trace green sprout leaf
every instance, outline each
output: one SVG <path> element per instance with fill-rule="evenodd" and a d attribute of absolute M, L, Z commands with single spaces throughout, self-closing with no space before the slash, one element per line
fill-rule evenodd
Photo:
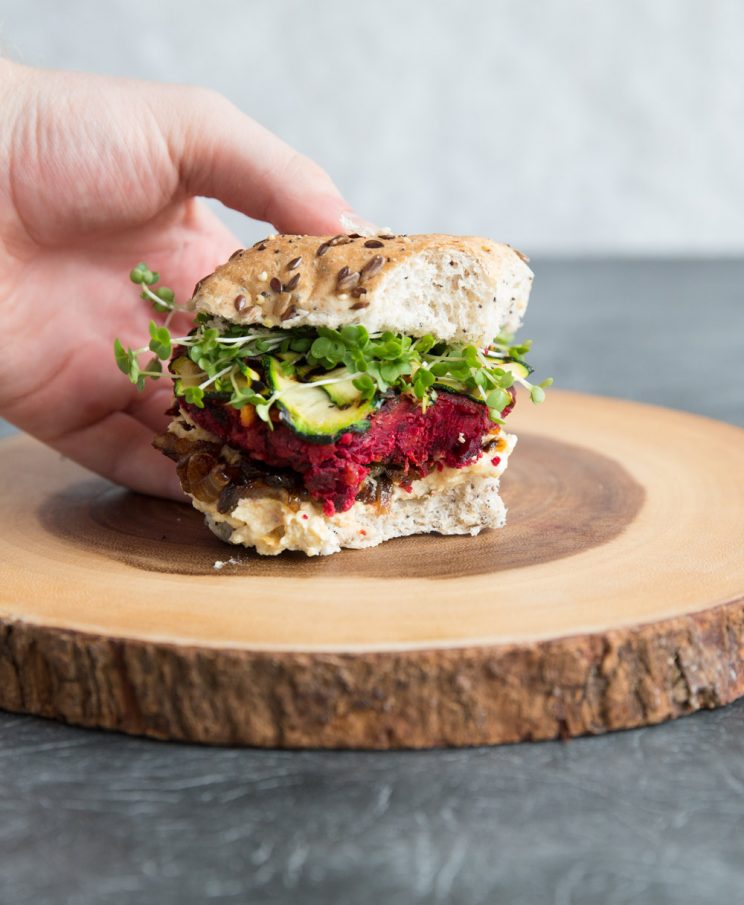
<path fill-rule="evenodd" d="M 147 376 L 155 378 L 160 376 L 163 370 L 161 362 L 158 357 L 154 357 L 147 363 L 145 372 L 142 372 Z"/>
<path fill-rule="evenodd" d="M 149 348 L 160 360 L 166 360 L 171 357 L 172 349 L 171 336 L 169 330 L 163 326 L 159 326 L 152 320 L 149 326 L 150 338 Z"/>
<path fill-rule="evenodd" d="M 414 375 L 413 380 L 413 390 L 417 398 L 423 399 L 427 396 L 427 391 L 431 388 L 435 381 L 435 376 L 431 371 L 425 368 L 419 368 Z"/>
<path fill-rule="evenodd" d="M 155 292 L 158 298 L 170 305 L 175 301 L 175 295 L 172 289 L 164 286 L 160 286 Z"/>
<path fill-rule="evenodd" d="M 543 402 L 545 398 L 545 393 L 543 387 L 536 385 L 531 387 L 530 394 L 532 402 L 538 404 Z"/>
<path fill-rule="evenodd" d="M 120 340 L 117 338 L 114 343 L 114 353 L 116 362 L 119 368 L 125 375 L 130 376 L 133 359 L 133 355 L 132 351 L 124 348 Z"/>
<path fill-rule="evenodd" d="M 500 412 L 511 402 L 511 395 L 501 388 L 496 388 L 489 393 L 486 398 L 486 403 L 490 409 Z"/>
<path fill-rule="evenodd" d="M 497 384 L 502 388 L 507 389 L 514 384 L 514 375 L 509 371 L 505 371 L 501 374 L 496 374 L 494 378 Z"/>
<path fill-rule="evenodd" d="M 183 387 L 183 392 L 185 400 L 188 403 L 196 406 L 200 408 L 204 408 L 204 391 L 200 386 L 190 387 Z"/>
<path fill-rule="evenodd" d="M 144 262 L 139 262 L 130 272 L 130 280 L 136 284 L 141 284 L 145 282 L 145 274 L 149 273 L 147 266 Z"/>
<path fill-rule="evenodd" d="M 423 355 L 430 351 L 436 343 L 435 338 L 430 333 L 416 340 L 415 345 L 416 352 L 420 355 Z"/>

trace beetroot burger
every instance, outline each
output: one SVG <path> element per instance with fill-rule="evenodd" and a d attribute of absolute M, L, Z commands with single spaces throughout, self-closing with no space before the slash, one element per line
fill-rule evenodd
<path fill-rule="evenodd" d="M 365 237 L 353 234 L 328 237 L 278 235 L 240 251 L 197 285 L 190 307 L 197 312 L 195 326 L 187 336 L 172 337 L 166 326 L 151 325 L 151 349 L 159 359 L 168 359 L 175 392 L 172 423 L 154 445 L 174 460 L 183 489 L 217 536 L 269 556 L 289 549 L 315 555 L 372 546 L 394 537 L 419 533 L 470 534 L 504 525 L 505 510 L 497 488 L 516 440 L 502 426 L 515 401 L 515 384 L 526 386 L 535 402 L 543 398 L 543 390 L 529 381 L 530 368 L 523 359 L 529 344 L 514 345 L 511 337 L 526 308 L 533 273 L 514 249 L 480 238 L 437 235 Z M 159 277 L 140 264 L 131 274 L 159 309 L 174 307 L 171 291 L 153 287 Z M 120 366 L 137 383 L 160 368 L 140 370 L 135 351 L 116 346 Z"/>

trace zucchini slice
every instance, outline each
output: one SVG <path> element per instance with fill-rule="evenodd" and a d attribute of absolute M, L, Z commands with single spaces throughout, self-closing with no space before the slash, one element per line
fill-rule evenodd
<path fill-rule="evenodd" d="M 311 377 L 311 382 L 322 381 L 333 379 L 339 381 L 331 384 L 323 384 L 321 388 L 336 406 L 344 408 L 361 402 L 361 393 L 354 385 L 347 368 L 343 367 Z"/>
<path fill-rule="evenodd" d="M 320 443 L 333 443 L 340 434 L 348 431 L 363 432 L 369 428 L 369 417 L 376 407 L 373 403 L 360 401 L 342 408 L 332 402 L 324 387 L 317 387 L 310 383 L 302 383 L 283 373 L 279 360 L 267 356 L 264 364 L 267 382 L 273 391 L 279 394 L 276 402 L 282 418 L 294 432 L 311 442 Z"/>
<path fill-rule="evenodd" d="M 172 361 L 170 365 L 170 369 L 175 378 L 179 387 L 194 387 L 199 385 L 206 377 L 205 373 L 192 361 L 186 355 L 182 355 Z"/>
<path fill-rule="evenodd" d="M 512 373 L 515 378 L 520 378 L 524 379 L 528 378 L 533 369 L 524 363 L 512 360 L 509 361 L 495 362 L 493 366 Z"/>
<path fill-rule="evenodd" d="M 483 400 L 480 395 L 467 391 L 460 382 L 447 380 L 446 378 L 439 378 L 432 387 L 436 390 L 443 391 L 456 395 L 460 395 L 482 404 Z"/>

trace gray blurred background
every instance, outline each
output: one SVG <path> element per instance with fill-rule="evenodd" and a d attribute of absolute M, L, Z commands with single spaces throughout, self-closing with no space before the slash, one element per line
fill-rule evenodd
<path fill-rule="evenodd" d="M 456 3 L 437 0 L 378 0 L 374 2 L 277 0 L 149 0 L 0 0 L 0 49 L 27 64 L 210 85 L 327 168 L 353 205 L 371 220 L 399 231 L 480 233 L 512 243 L 534 255 L 731 255 L 744 251 L 744 3 L 735 0 L 487 0 Z M 261 235 L 265 228 L 228 213 L 224 214 L 245 243 Z"/>

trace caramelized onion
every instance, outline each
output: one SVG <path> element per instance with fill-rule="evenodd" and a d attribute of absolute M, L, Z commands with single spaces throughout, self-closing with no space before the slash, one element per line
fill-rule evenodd
<path fill-rule="evenodd" d="M 213 502 L 218 499 L 222 491 L 230 482 L 230 478 L 227 472 L 225 464 L 217 461 L 213 456 L 207 453 L 195 453 L 189 457 L 186 469 L 186 477 L 188 484 L 188 491 L 197 499 L 203 502 Z"/>

